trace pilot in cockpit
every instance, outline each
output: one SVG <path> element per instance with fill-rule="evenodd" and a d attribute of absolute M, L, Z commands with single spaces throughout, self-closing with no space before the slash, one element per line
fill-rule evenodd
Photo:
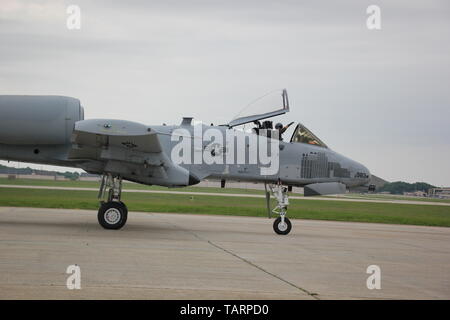
<path fill-rule="evenodd" d="M 254 123 L 256 127 L 253 128 L 253 132 L 258 135 L 259 135 L 261 131 L 259 130 L 263 129 L 267 130 L 267 136 L 270 137 L 272 136 L 271 132 L 273 132 L 273 130 L 272 121 L 264 121 L 262 124 L 257 120 L 252 123 Z M 275 126 L 275 130 L 279 131 L 278 132 L 278 139 L 283 141 L 282 136 L 282 134 L 295 122 L 292 122 L 287 125 L 283 127 L 282 123 L 277 123 Z"/>
<path fill-rule="evenodd" d="M 295 122 L 290 122 L 292 123 L 287 124 L 289 125 L 283 126 L 282 123 L 278 123 L 275 125 L 275 129 L 278 130 L 279 138 L 280 141 L 284 140 L 283 139 L 282 137 L 283 133 Z"/>

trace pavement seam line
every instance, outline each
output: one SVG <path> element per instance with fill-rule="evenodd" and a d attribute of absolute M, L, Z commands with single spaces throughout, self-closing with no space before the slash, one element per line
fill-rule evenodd
<path fill-rule="evenodd" d="M 207 239 L 203 238 L 194 232 L 186 229 L 170 222 L 166 222 L 186 232 L 191 233 L 195 237 L 201 241 L 203 241 L 220 250 L 235 257 L 249 265 L 287 284 L 297 289 L 317 300 L 320 300 L 317 293 L 313 293 L 301 287 L 296 285 L 281 277 L 275 274 L 268 271 L 254 263 L 238 255 L 233 252 L 222 247 Z"/>
<path fill-rule="evenodd" d="M 300 287 L 277 275 L 268 271 L 254 263 L 238 255 L 233 252 L 222 247 L 210 241 L 205 239 L 204 241 L 206 241 L 211 245 L 233 256 L 250 265 L 271 276 L 297 289 L 303 292 L 317 300 L 320 300 L 316 293 L 315 294 L 301 287 Z"/>

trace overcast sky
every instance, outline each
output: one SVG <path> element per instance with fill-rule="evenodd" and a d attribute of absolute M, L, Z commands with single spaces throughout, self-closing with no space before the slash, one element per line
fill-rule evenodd
<path fill-rule="evenodd" d="M 0 94 L 51 94 L 72 96 L 80 99 L 85 109 L 86 118 L 119 118 L 151 124 L 178 124 L 183 116 L 191 116 L 209 123 L 226 123 L 253 99 L 275 89 L 288 88 L 292 111 L 279 119 L 283 121 L 300 121 L 333 149 L 364 164 L 375 174 L 390 181 L 423 181 L 442 186 L 450 186 L 450 1 L 361 1 L 244 1 L 191 1 L 185 0 L 143 1 L 44 1 L 0 0 Z M 366 9 L 371 3 L 381 7 L 381 30 L 368 30 L 366 26 Z M 81 30 L 67 30 L 67 5 L 76 4 L 81 8 Z"/>

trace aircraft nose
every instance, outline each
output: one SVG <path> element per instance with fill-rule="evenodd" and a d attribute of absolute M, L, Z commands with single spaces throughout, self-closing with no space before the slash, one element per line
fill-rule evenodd
<path fill-rule="evenodd" d="M 188 185 L 194 185 L 199 183 L 200 181 L 196 176 L 191 173 L 189 173 L 189 180 Z"/>

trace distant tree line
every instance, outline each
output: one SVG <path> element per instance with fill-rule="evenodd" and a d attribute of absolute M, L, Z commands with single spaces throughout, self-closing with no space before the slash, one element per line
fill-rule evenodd
<path fill-rule="evenodd" d="M 78 180 L 80 176 L 81 175 L 77 172 L 69 172 L 67 171 L 63 173 L 59 172 L 56 173 L 59 175 L 61 175 L 68 179 L 73 180 Z"/>
<path fill-rule="evenodd" d="M 88 175 L 82 173 L 81 175 L 77 172 L 68 172 L 70 171 L 62 172 L 43 170 L 33 169 L 28 167 L 24 168 L 17 168 L 5 166 L 0 164 L 0 173 L 4 174 L 25 175 L 29 175 L 33 174 L 40 175 L 50 176 L 54 177 L 56 175 L 63 176 L 68 179 L 73 180 L 78 180 L 80 176 Z"/>
<path fill-rule="evenodd" d="M 424 182 L 421 182 L 409 183 L 401 181 L 396 181 L 398 182 L 387 183 L 382 187 L 377 190 L 379 192 L 388 192 L 392 194 L 402 194 L 405 192 L 410 192 L 419 191 L 428 192 L 429 188 L 434 188 L 435 186 L 429 184 Z"/>

